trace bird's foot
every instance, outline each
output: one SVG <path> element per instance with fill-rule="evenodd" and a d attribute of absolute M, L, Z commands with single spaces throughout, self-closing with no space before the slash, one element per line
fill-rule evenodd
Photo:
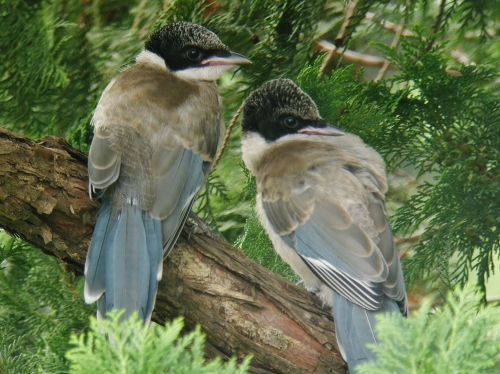
<path fill-rule="evenodd" d="M 208 224 L 200 218 L 194 213 L 190 211 L 189 217 L 194 223 L 194 224 L 191 228 L 188 235 L 188 243 L 193 235 L 204 235 L 213 238 L 213 234 Z"/>
<path fill-rule="evenodd" d="M 314 294 L 319 297 L 321 289 L 317 286 L 316 285 L 310 286 L 306 285 L 303 280 L 301 280 L 296 283 L 297 286 L 301 286 L 307 290 L 309 292 Z"/>

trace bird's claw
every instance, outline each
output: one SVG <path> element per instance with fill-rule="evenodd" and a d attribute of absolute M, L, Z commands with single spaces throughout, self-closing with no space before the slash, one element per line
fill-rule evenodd
<path fill-rule="evenodd" d="M 192 212 L 191 212 L 189 216 L 195 224 L 190 228 L 188 235 L 188 243 L 193 235 L 204 235 L 213 238 L 213 234 L 208 224 L 197 216 L 197 215 Z"/>
<path fill-rule="evenodd" d="M 301 280 L 296 283 L 297 286 L 301 286 L 307 290 L 309 292 L 314 294 L 319 297 L 320 291 L 321 291 L 319 287 L 315 286 L 307 286 L 305 285 L 303 280 Z"/>

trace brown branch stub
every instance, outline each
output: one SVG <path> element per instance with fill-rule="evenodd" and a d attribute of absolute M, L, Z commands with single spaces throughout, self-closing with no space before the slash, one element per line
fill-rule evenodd
<path fill-rule="evenodd" d="M 408 237 L 399 237 L 395 238 L 395 244 L 398 246 L 404 244 L 413 244 L 419 241 L 421 237 L 421 233 L 418 233 Z"/>
<path fill-rule="evenodd" d="M 270 272 L 246 257 L 241 251 L 225 243 L 203 236 L 194 236 L 188 243 L 184 234 L 164 264 L 163 278 L 159 285 L 153 320 L 161 324 L 182 314 L 189 329 L 200 323 L 206 336 L 207 356 L 242 357 L 252 354 L 251 372 L 258 373 L 347 373 L 346 368 L 336 346 L 333 320 L 330 312 L 322 309 L 320 301 L 315 296 Z M 81 273 L 99 204 L 87 198 L 87 175 L 85 155 L 73 149 L 64 140 L 48 137 L 34 141 L 0 128 L 0 226 L 58 258 L 76 272 Z"/>
<path fill-rule="evenodd" d="M 344 60 L 348 62 L 354 63 L 358 63 L 365 66 L 373 66 L 377 67 L 382 66 L 386 60 L 380 57 L 366 54 L 359 53 L 351 50 L 342 49 L 338 49 L 335 45 L 325 40 L 318 40 L 317 44 L 320 49 L 329 53 L 335 54 L 342 55 Z"/>

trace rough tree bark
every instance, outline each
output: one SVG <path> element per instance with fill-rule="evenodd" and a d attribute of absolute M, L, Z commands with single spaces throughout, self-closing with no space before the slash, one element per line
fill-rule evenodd
<path fill-rule="evenodd" d="M 153 320 L 160 324 L 182 314 L 189 329 L 200 323 L 207 336 L 207 355 L 227 357 L 253 355 L 251 371 L 257 373 L 346 373 L 345 365 L 337 349 L 333 321 L 329 311 L 322 310 L 320 301 L 313 295 L 265 269 L 248 258 L 239 250 L 221 241 L 204 236 L 194 236 L 188 243 L 184 233 L 164 264 L 164 275 L 159 287 Z M 0 128 L 0 227 L 18 236 L 49 254 L 57 257 L 73 271 L 81 274 L 99 204 L 87 198 L 87 184 L 86 155 L 59 138 L 47 137 L 34 141 Z"/>

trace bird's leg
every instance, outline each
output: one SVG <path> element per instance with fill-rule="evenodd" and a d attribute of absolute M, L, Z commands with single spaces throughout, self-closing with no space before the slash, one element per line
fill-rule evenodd
<path fill-rule="evenodd" d="M 195 234 L 202 234 L 207 236 L 211 238 L 213 237 L 213 234 L 208 224 L 200 218 L 193 212 L 192 211 L 189 213 L 189 217 L 194 223 L 194 224 L 191 228 L 188 235 L 188 241 L 190 240 L 192 235 Z"/>
<path fill-rule="evenodd" d="M 296 283 L 297 286 L 300 286 L 304 288 L 309 292 L 315 294 L 316 296 L 321 298 L 320 295 L 320 293 L 321 289 L 316 285 L 314 285 L 310 286 L 305 284 L 303 280 L 301 280 Z"/>

